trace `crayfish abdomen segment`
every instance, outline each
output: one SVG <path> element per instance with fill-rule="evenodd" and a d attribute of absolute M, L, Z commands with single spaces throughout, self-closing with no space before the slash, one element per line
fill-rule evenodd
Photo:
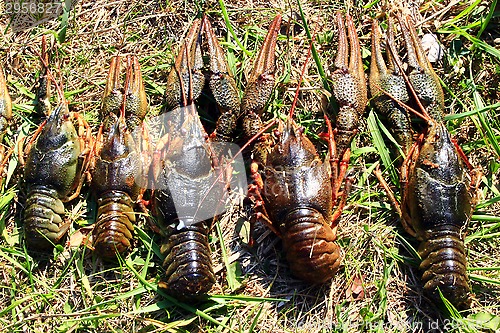
<path fill-rule="evenodd" d="M 469 293 L 470 287 L 466 269 L 467 264 L 462 232 L 458 227 L 447 227 L 440 230 L 429 230 L 425 232 L 427 239 L 419 246 L 419 253 L 422 259 L 420 268 L 423 272 L 422 278 L 424 285 L 424 289 L 434 300 L 440 300 L 439 289 L 443 295 L 455 306 L 459 308 L 467 307 L 470 302 L 469 297 Z"/>
<path fill-rule="evenodd" d="M 30 190 L 27 196 L 26 204 L 26 208 L 24 212 L 24 220 L 25 236 L 27 241 L 28 247 L 43 250 L 52 248 L 52 243 L 57 244 L 65 234 L 70 225 L 62 225 L 63 220 L 61 216 L 64 212 L 64 206 L 62 202 L 58 197 L 57 191 L 46 186 L 33 186 Z"/>
<path fill-rule="evenodd" d="M 127 193 L 115 190 L 101 194 L 98 200 L 97 224 L 93 231 L 94 247 L 99 256 L 103 258 L 113 258 L 117 255 L 114 253 L 124 253 L 131 245 L 131 241 L 133 237 L 134 224 L 136 219 L 133 207 L 133 201 Z"/>
<path fill-rule="evenodd" d="M 296 209 L 288 213 L 283 222 L 279 227 L 280 232 L 283 236 L 283 242 L 286 256 L 293 274 L 303 280 L 312 283 L 322 283 L 332 278 L 338 269 L 341 261 L 340 247 L 335 242 L 336 236 L 330 226 L 324 218 L 322 214 L 315 209 L 306 207 Z"/>
<path fill-rule="evenodd" d="M 177 230 L 175 225 L 169 226 L 166 231 L 167 240 L 162 246 L 161 250 L 165 257 L 163 265 L 166 271 L 164 280 L 165 287 L 171 295 L 181 298 L 188 298 L 197 297 L 207 293 L 215 282 L 208 240 L 209 227 L 207 222 L 202 222 L 193 225 L 189 225 Z"/>

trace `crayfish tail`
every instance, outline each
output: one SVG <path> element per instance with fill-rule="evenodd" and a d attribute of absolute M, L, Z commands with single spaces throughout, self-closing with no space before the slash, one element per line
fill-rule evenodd
<path fill-rule="evenodd" d="M 341 261 L 340 246 L 335 242 L 336 236 L 328 223 L 326 222 L 321 213 L 311 208 L 300 208 L 290 212 L 280 227 L 280 231 L 283 236 L 283 241 L 287 259 L 293 274 L 304 281 L 317 284 L 326 282 L 334 276 L 338 269 Z"/>
<path fill-rule="evenodd" d="M 461 236 L 459 228 L 455 227 L 451 229 L 447 228 L 442 230 L 432 232 L 432 237 L 421 243 L 419 250 L 422 260 L 420 268 L 423 272 L 422 278 L 425 292 L 433 299 L 440 302 L 440 296 L 438 288 L 446 299 L 458 309 L 468 308 L 470 304 L 470 285 L 466 269 L 467 263 L 463 237 Z"/>
<path fill-rule="evenodd" d="M 114 259 L 117 254 L 123 254 L 130 248 L 133 237 L 134 225 L 136 219 L 133 207 L 133 201 L 127 193 L 119 191 L 114 190 L 101 194 L 98 200 L 98 209 L 96 225 L 93 231 L 93 242 L 96 253 L 101 257 L 107 259 Z"/>
<path fill-rule="evenodd" d="M 70 225 L 63 224 L 64 205 L 58 197 L 57 191 L 44 186 L 42 187 L 32 187 L 27 195 L 26 206 L 23 219 L 24 223 L 25 237 L 28 249 L 43 251 L 52 249 L 54 244 L 58 244 L 66 233 Z"/>
<path fill-rule="evenodd" d="M 179 230 L 175 227 L 171 226 L 167 232 L 167 239 L 162 247 L 162 251 L 165 255 L 165 259 L 163 265 L 166 271 L 162 286 L 173 296 L 183 299 L 191 299 L 200 297 L 206 294 L 212 287 L 215 282 L 214 272 L 212 267 L 211 254 L 208 238 L 209 227 L 206 222 L 201 222 L 194 225 L 185 226 Z"/>

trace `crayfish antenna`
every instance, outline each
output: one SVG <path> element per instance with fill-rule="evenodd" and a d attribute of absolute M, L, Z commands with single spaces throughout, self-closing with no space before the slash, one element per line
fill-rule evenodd
<path fill-rule="evenodd" d="M 298 82 L 297 87 L 294 98 L 288 117 L 292 120 L 293 116 L 300 91 L 300 87 L 304 77 L 308 62 L 309 62 L 313 45 L 314 41 L 316 38 L 317 31 L 318 27 L 316 27 L 311 39 L 309 46 L 307 55 Z"/>

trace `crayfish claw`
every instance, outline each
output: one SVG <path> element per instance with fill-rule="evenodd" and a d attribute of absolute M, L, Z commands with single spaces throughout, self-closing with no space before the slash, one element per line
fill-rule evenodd
<path fill-rule="evenodd" d="M 336 23 L 338 30 L 338 40 L 339 38 L 338 45 L 337 56 L 336 56 L 334 64 L 337 69 L 342 69 L 347 70 L 348 66 L 348 43 L 347 36 L 344 23 L 344 20 L 341 12 L 336 12 Z"/>
<path fill-rule="evenodd" d="M 275 51 L 277 40 L 278 34 L 280 29 L 282 17 L 278 13 L 271 24 L 269 28 L 263 44 L 261 48 L 258 56 L 255 62 L 251 72 L 248 81 L 250 86 L 250 82 L 255 84 L 263 75 L 270 75 L 274 76 L 276 68 L 275 61 Z"/>
<path fill-rule="evenodd" d="M 365 76 L 364 71 L 360 49 L 360 45 L 356 30 L 352 18 L 349 14 L 346 14 L 346 22 L 348 30 L 348 35 L 350 46 L 350 54 L 349 71 L 361 82 L 365 82 Z M 366 90 L 365 85 L 359 87 L 365 90 L 360 92 L 363 93 L 364 91 L 364 96 L 366 96 Z M 361 106 L 364 107 L 364 104 Z M 366 105 L 366 98 L 365 103 Z"/>
<path fill-rule="evenodd" d="M 385 77 L 388 73 L 388 69 L 383 57 L 380 42 L 382 38 L 378 22 L 375 18 L 372 23 L 372 36 L 371 40 L 372 52 L 372 58 L 370 72 L 370 83 L 380 82 L 381 77 Z M 389 31 L 391 26 L 389 24 Z"/>
<path fill-rule="evenodd" d="M 400 14 L 396 14 L 400 24 L 408 55 L 408 64 L 410 68 L 410 73 L 408 77 L 418 100 L 423 106 L 430 117 L 437 121 L 441 121 L 444 116 L 444 96 L 439 79 L 426 56 L 421 43 L 418 38 L 415 26 L 411 17 L 407 16 L 403 19 Z"/>
<path fill-rule="evenodd" d="M 360 50 L 358 37 L 351 16 L 346 13 L 346 21 L 348 32 L 348 39 L 346 32 L 342 14 L 338 11 L 336 18 L 339 36 L 339 43 L 335 65 L 336 69 L 332 75 L 332 92 L 339 105 L 336 121 L 336 136 L 335 140 L 337 145 L 336 158 L 340 158 L 349 147 L 352 140 L 356 133 L 360 118 L 367 102 L 366 84 Z M 348 66 L 348 49 L 350 43 L 350 58 Z"/>
<path fill-rule="evenodd" d="M 209 86 L 217 105 L 220 109 L 221 114 L 217 122 L 215 131 L 212 137 L 217 141 L 232 141 L 231 136 L 236 126 L 236 120 L 239 114 L 240 108 L 240 100 L 237 86 L 234 78 L 226 59 L 225 55 L 213 30 L 212 26 L 208 17 L 203 16 L 203 28 L 208 50 L 209 64 Z"/>
<path fill-rule="evenodd" d="M 196 19 L 192 24 L 176 59 L 174 65 L 167 78 L 167 86 L 165 92 L 165 106 L 164 111 L 170 111 L 179 106 L 187 106 L 197 99 L 201 93 L 204 83 L 204 76 L 201 72 L 203 65 L 203 61 L 201 49 L 201 43 L 200 39 L 202 30 L 202 19 Z"/>
<path fill-rule="evenodd" d="M 137 56 L 133 55 L 127 57 L 127 72 L 125 82 L 126 103 L 125 106 L 125 115 L 127 122 L 127 126 L 130 131 L 133 131 L 137 126 L 141 124 L 145 117 L 148 109 L 148 105 L 147 98 L 142 77 L 140 65 Z"/>
<path fill-rule="evenodd" d="M 101 118 L 105 119 L 108 115 L 112 113 L 117 115 L 119 113 L 120 107 L 123 101 L 123 93 L 120 84 L 120 80 L 121 56 L 116 56 L 111 59 L 110 67 L 106 84 L 105 91 L 104 91 L 100 113 Z"/>
<path fill-rule="evenodd" d="M 385 63 L 380 45 L 381 36 L 378 23 L 375 19 L 372 24 L 372 57 L 370 73 L 370 91 L 376 106 L 384 116 L 386 116 L 398 144 L 401 145 L 404 154 L 406 155 L 412 146 L 412 133 L 409 116 L 405 108 L 399 104 L 408 104 L 409 98 L 406 83 L 400 71 L 401 61 L 397 53 L 395 46 L 392 20 L 389 16 L 386 44 L 388 48 L 386 53 L 388 65 Z"/>
<path fill-rule="evenodd" d="M 248 82 L 242 101 L 241 111 L 244 116 L 243 125 L 246 137 L 250 138 L 256 134 L 260 129 L 261 125 L 260 116 L 273 90 L 275 82 L 275 73 L 276 69 L 275 60 L 275 52 L 277 40 L 282 18 L 279 13 L 272 22 L 260 51 L 249 77 Z"/>

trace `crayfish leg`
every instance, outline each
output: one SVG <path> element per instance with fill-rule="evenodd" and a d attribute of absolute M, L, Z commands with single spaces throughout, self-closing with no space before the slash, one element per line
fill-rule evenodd
<path fill-rule="evenodd" d="M 336 143 L 334 139 L 334 131 L 331 124 L 329 119 L 325 114 L 324 118 L 326 123 L 327 129 L 327 136 L 329 151 L 327 158 L 330 164 L 331 168 L 332 198 L 334 203 L 336 203 L 338 198 L 348 194 L 344 188 L 344 194 L 339 190 L 344 182 L 345 177 L 349 163 L 350 157 L 350 147 L 344 153 L 341 160 L 337 157 L 336 147 Z M 341 211 L 340 209 L 339 215 L 340 216 Z M 339 217 L 337 216 L 335 219 Z"/>
<path fill-rule="evenodd" d="M 264 200 L 261 194 L 261 190 L 263 187 L 259 188 L 259 185 L 253 184 L 249 185 L 248 196 L 254 204 L 253 206 L 254 212 L 251 219 L 250 224 L 250 229 L 249 246 L 253 246 L 254 242 L 253 235 L 252 237 L 255 226 L 255 222 L 259 221 L 263 223 L 274 233 L 279 237 L 281 237 L 280 231 L 274 227 L 273 223 L 270 219 L 267 211 L 264 204 Z"/>

